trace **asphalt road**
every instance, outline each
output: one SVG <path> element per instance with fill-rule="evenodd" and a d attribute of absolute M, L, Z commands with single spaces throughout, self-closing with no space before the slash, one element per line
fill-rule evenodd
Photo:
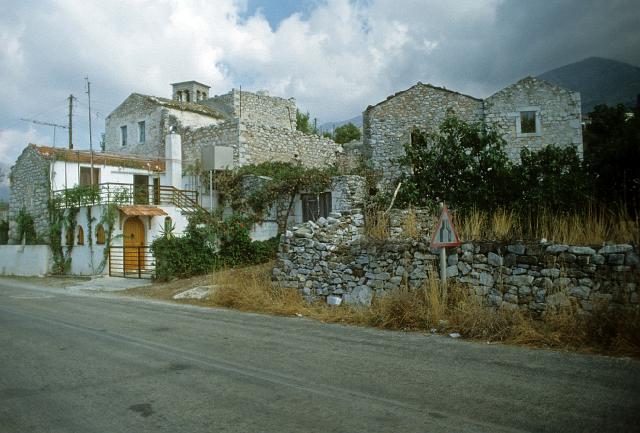
<path fill-rule="evenodd" d="M 465 342 L 444 337 L 324 324 L 300 318 L 282 318 L 129 299 L 110 295 L 79 295 L 52 288 L 36 288 L 29 283 L 0 279 L 0 432 L 235 432 L 534 432 L 622 432 L 640 430 L 640 365 L 639 361 Z"/>

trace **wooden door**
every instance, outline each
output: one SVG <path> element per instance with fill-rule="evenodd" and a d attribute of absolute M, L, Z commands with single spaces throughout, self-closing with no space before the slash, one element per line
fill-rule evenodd
<path fill-rule="evenodd" d="M 137 271 L 144 268 L 144 264 L 145 252 L 143 248 L 139 248 L 145 246 L 145 230 L 143 222 L 141 221 L 139 217 L 130 217 L 125 221 L 123 230 L 124 240 L 124 271 Z"/>

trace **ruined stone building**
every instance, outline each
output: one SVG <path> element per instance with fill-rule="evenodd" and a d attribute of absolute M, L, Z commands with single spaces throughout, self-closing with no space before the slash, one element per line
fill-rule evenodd
<path fill-rule="evenodd" d="M 517 161 L 522 148 L 526 147 L 535 150 L 551 144 L 560 147 L 575 146 L 581 156 L 582 151 L 581 105 L 580 94 L 533 77 L 526 77 L 485 99 L 481 99 L 420 82 L 406 90 L 396 93 L 376 105 L 367 107 L 363 114 L 363 152 L 371 167 L 382 172 L 386 181 L 391 181 L 400 175 L 400 166 L 397 160 L 404 155 L 404 145 L 410 142 L 411 130 L 435 131 L 449 112 L 467 122 L 483 122 L 499 131 L 506 142 L 506 152 L 512 160 Z"/>

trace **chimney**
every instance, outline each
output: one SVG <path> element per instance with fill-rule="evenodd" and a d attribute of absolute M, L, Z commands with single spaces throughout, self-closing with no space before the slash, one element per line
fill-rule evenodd
<path fill-rule="evenodd" d="M 166 173 L 168 182 L 177 189 L 182 189 L 182 160 L 181 137 L 175 130 L 173 126 L 170 133 L 166 135 L 165 142 Z"/>

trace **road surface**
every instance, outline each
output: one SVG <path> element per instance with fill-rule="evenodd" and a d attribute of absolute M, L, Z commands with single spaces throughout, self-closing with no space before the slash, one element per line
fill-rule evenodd
<path fill-rule="evenodd" d="M 640 427 L 640 361 L 467 342 L 444 337 L 324 324 L 305 319 L 274 317 L 125 298 L 111 295 L 69 293 L 63 289 L 37 287 L 30 282 L 0 279 L 0 432 L 110 433 L 115 432 L 463 432 L 608 432 L 637 431 Z"/>

